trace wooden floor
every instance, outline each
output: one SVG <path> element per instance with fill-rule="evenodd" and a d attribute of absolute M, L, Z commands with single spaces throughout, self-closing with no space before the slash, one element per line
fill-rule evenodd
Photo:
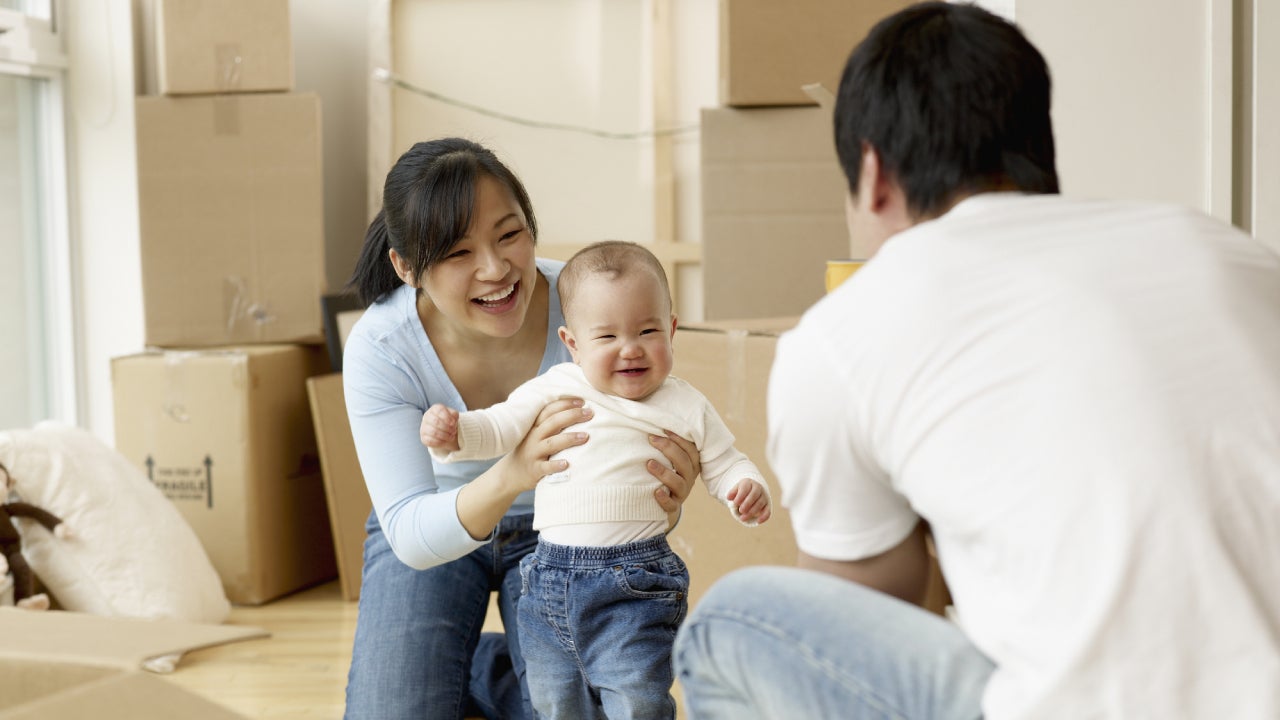
<path fill-rule="evenodd" d="M 191 652 L 184 656 L 173 673 L 161 677 L 251 718 L 342 718 L 346 679 L 356 621 L 356 603 L 342 600 L 336 580 L 262 606 L 233 608 L 228 624 L 258 626 L 269 631 L 272 637 L 238 642 Z"/>
<path fill-rule="evenodd" d="M 333 581 L 258 607 L 234 607 L 228 624 L 255 626 L 269 631 L 272 636 L 194 651 L 184 656 L 173 673 L 162 676 L 171 682 L 251 718 L 314 718 L 341 719 L 344 708 L 344 693 L 357 615 L 357 603 L 342 600 L 338 581 Z M 949 598 L 935 565 L 930 587 L 930 607 L 944 608 Z M 491 606 L 484 630 L 501 630 L 496 607 Z M 684 718 L 679 683 L 672 690 L 679 706 L 678 719 Z"/>
<path fill-rule="evenodd" d="M 272 636 L 193 651 L 184 656 L 173 673 L 159 676 L 250 718 L 324 718 L 338 720 L 343 716 L 345 686 L 356 622 L 358 604 L 342 600 L 337 580 L 258 607 L 234 607 L 227 624 L 254 626 L 268 630 Z M 492 603 L 484 630 L 502 630 L 496 607 Z M 678 684 L 672 691 L 678 704 L 682 701 Z M 684 719 L 683 707 L 678 708 L 677 720 Z"/>

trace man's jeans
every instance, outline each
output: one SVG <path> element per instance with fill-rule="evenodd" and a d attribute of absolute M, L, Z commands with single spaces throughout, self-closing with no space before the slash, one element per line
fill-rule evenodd
<path fill-rule="evenodd" d="M 524 587 L 518 610 L 521 644 L 528 667 L 527 679 L 533 706 L 540 716 L 569 720 L 608 718 L 612 720 L 675 718 L 675 704 L 670 692 L 674 677 L 670 659 L 674 638 L 687 609 L 688 570 L 669 547 L 664 536 L 608 547 L 571 547 L 544 542 L 520 564 Z"/>
<path fill-rule="evenodd" d="M 994 665 L 952 623 L 919 608 L 851 582 L 823 574 L 796 569 L 759 567 L 738 571 L 717 582 L 701 600 L 678 635 L 674 662 L 691 719 L 820 718 L 942 720 L 971 720 L 982 717 L 981 696 Z"/>
<path fill-rule="evenodd" d="M 522 679 L 524 668 L 516 632 L 515 616 L 520 587 L 519 563 L 538 543 L 530 515 L 504 517 L 491 542 L 458 560 L 423 571 L 411 569 L 394 556 L 374 515 L 368 521 L 358 619 L 347 689 L 347 720 L 449 720 L 478 715 L 511 720 L 525 720 L 534 717 Z M 481 633 L 492 590 L 499 592 L 499 609 L 508 634 Z"/>

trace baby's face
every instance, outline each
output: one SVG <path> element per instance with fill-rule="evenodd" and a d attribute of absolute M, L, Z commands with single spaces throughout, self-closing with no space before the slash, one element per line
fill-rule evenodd
<path fill-rule="evenodd" d="M 594 274 L 583 278 L 575 293 L 567 328 L 561 328 L 561 337 L 592 386 L 602 392 L 634 400 L 642 400 L 658 389 L 671 372 L 673 361 L 672 340 L 676 319 L 670 310 L 670 303 L 657 278 L 650 271 L 631 271 L 616 279 Z"/>

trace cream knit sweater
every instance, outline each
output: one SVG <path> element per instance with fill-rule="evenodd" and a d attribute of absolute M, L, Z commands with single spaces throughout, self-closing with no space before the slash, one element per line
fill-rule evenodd
<path fill-rule="evenodd" d="M 546 403 L 565 396 L 582 397 L 594 416 L 574 429 L 588 432 L 590 440 L 554 456 L 569 461 L 567 470 L 543 477 L 535 492 L 535 529 L 578 523 L 607 523 L 623 521 L 663 521 L 667 517 L 652 495 L 660 484 L 644 467 L 650 457 L 669 465 L 664 456 L 650 444 L 648 437 L 670 430 L 692 441 L 699 450 L 703 477 L 710 493 L 728 507 L 727 492 L 743 479 L 752 479 L 769 489 L 756 465 L 733 446 L 734 438 L 708 400 L 689 383 L 669 376 L 660 388 L 641 402 L 599 392 L 588 383 L 580 367 L 564 362 L 518 387 L 506 401 L 487 408 L 460 413 L 458 428 L 459 451 L 448 453 L 432 448 L 432 455 L 441 462 L 486 459 L 507 453 L 519 444 Z"/>

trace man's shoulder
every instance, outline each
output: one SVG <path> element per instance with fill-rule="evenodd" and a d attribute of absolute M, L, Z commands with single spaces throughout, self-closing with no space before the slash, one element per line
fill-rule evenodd
<path fill-rule="evenodd" d="M 961 201 L 947 213 L 935 221 L 923 223 L 911 230 L 921 230 L 920 234 L 944 236 L 972 233 L 999 234 L 1005 232 L 1016 233 L 1028 230 L 1050 231 L 1055 227 L 1112 229 L 1153 223 L 1222 224 L 1203 212 L 1183 205 L 1168 202 L 1077 197 L 1053 194 L 999 193 L 978 193 Z"/>

